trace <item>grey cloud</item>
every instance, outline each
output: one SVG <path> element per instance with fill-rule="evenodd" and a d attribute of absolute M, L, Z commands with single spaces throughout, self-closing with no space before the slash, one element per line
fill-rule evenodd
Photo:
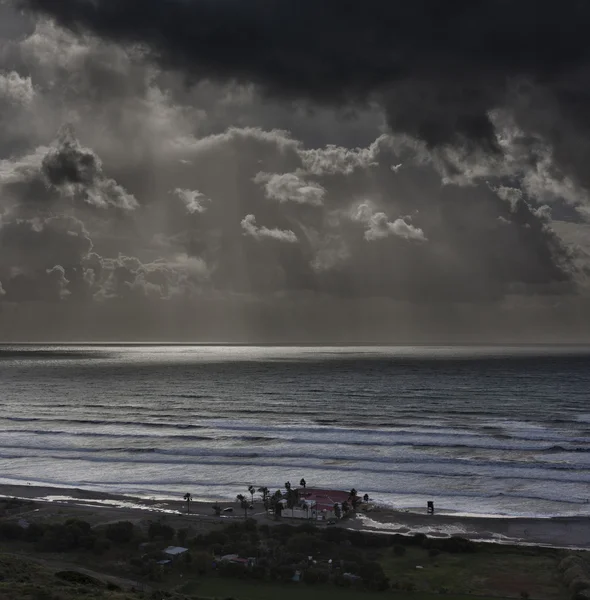
<path fill-rule="evenodd" d="M 388 237 L 394 235 L 404 239 L 412 240 L 427 241 L 422 229 L 414 227 L 403 218 L 397 218 L 394 222 L 390 221 L 384 212 L 376 212 L 373 207 L 369 202 L 364 202 L 355 208 L 352 216 L 353 220 L 358 221 L 364 224 L 368 227 L 364 234 L 365 240 L 372 241 Z"/>
<path fill-rule="evenodd" d="M 0 325 L 16 336 L 51 330 L 52 316 L 64 325 L 60 335 L 122 336 L 158 339 L 203 335 L 213 339 L 270 339 L 281 331 L 317 340 L 344 334 L 344 326 L 355 340 L 396 336 L 395 319 L 407 322 L 412 314 L 434 332 L 445 330 L 442 323 L 476 323 L 469 331 L 499 331 L 502 318 L 519 325 L 533 305 L 547 307 L 560 301 L 571 307 L 584 300 L 588 256 L 574 248 L 554 222 L 569 206 L 568 218 L 583 220 L 584 185 L 561 166 L 555 147 L 534 122 L 525 124 L 520 109 L 491 112 L 498 148 L 469 142 L 434 146 L 411 135 L 383 134 L 376 107 L 344 119 L 342 111 L 329 117 L 329 108 L 260 100 L 260 87 L 205 82 L 187 87 L 177 74 L 156 69 L 136 48 L 127 49 L 91 36 L 78 37 L 40 21 L 35 34 L 11 45 L 14 64 L 0 51 L 0 68 L 19 73 L 18 86 L 34 90 L 31 103 L 10 105 L 19 120 L 19 147 L 4 143 L 7 124 L 0 121 L 0 231 L 0 279 L 5 290 Z M 134 210 L 114 210 L 121 201 L 106 180 L 137 201 Z M 76 139 L 54 141 L 57 127 L 75 122 Z M 360 202 L 371 208 L 360 221 L 352 218 Z M 19 313 L 20 331 L 3 315 Z M 111 210 L 95 210 L 105 199 Z M 558 323 L 556 313 L 539 311 Z"/>
<path fill-rule="evenodd" d="M 0 73 L 0 102 L 4 102 L 8 105 L 29 106 L 34 99 L 35 93 L 30 77 L 23 77 L 14 71 L 7 73 Z"/>
<path fill-rule="evenodd" d="M 105 176 L 100 158 L 91 150 L 80 145 L 78 141 L 65 133 L 56 148 L 52 148 L 43 159 L 41 167 L 43 175 L 47 178 L 50 184 L 63 191 L 66 195 L 74 197 L 81 197 L 83 201 L 95 207 L 104 209 L 110 206 L 126 211 L 134 210 L 137 206 L 136 199 L 112 179 Z"/>
<path fill-rule="evenodd" d="M 258 240 L 261 240 L 266 238 L 288 243 L 297 243 L 298 239 L 294 232 L 290 230 L 283 230 L 276 228 L 269 228 L 265 226 L 257 226 L 255 215 L 249 214 L 241 220 L 241 226 L 245 233 L 245 235 L 248 235 Z"/>
<path fill-rule="evenodd" d="M 326 191 L 324 187 L 317 183 L 309 181 L 294 173 L 277 174 L 261 173 L 256 175 L 253 182 L 264 185 L 266 196 L 271 199 L 281 202 L 287 202 L 291 201 L 301 204 L 306 204 L 320 206 L 323 202 Z"/>
<path fill-rule="evenodd" d="M 192 214 L 205 212 L 207 209 L 207 205 L 211 200 L 197 190 L 191 190 L 178 188 L 173 192 L 185 206 L 188 213 Z"/>
<path fill-rule="evenodd" d="M 82 223 L 73 217 L 53 217 L 45 219 L 19 220 L 0 223 L 0 279 L 3 283 L 5 292 L 2 299 L 9 302 L 42 301 L 59 301 L 69 296 L 71 292 L 68 288 L 70 282 L 68 273 L 75 271 L 92 248 L 92 243 Z"/>
<path fill-rule="evenodd" d="M 144 44 L 162 65 L 183 69 L 191 77 L 224 81 L 233 80 L 257 84 L 273 96 L 308 99 L 316 103 L 336 105 L 381 102 L 387 111 L 392 127 L 423 139 L 433 146 L 466 139 L 491 150 L 497 149 L 494 128 L 487 114 L 505 101 L 509 80 L 520 77 L 543 82 L 554 94 L 556 101 L 587 129 L 589 116 L 577 107 L 587 88 L 568 90 L 561 78 L 589 62 L 585 25 L 590 17 L 590 7 L 575 0 L 541 2 L 524 0 L 515 4 L 501 0 L 392 2 L 373 0 L 345 11 L 337 0 L 300 0 L 297 12 L 287 0 L 267 4 L 247 0 L 213 3 L 206 0 L 173 3 L 107 0 L 21 0 L 19 4 L 56 19 L 59 23 L 76 31 L 90 31 L 112 41 Z"/>

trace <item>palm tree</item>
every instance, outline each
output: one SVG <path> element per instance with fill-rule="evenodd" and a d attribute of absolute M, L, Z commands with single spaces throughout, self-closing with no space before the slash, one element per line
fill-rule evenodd
<path fill-rule="evenodd" d="M 283 495 L 279 489 L 270 497 L 270 503 L 275 515 L 275 519 L 279 518 L 281 514 L 282 510 L 282 504 L 279 502 L 283 499 Z"/>
<path fill-rule="evenodd" d="M 254 495 L 256 490 L 255 489 L 253 485 L 251 485 L 248 487 L 248 491 L 250 492 L 252 499 L 252 504 L 254 501 Z"/>
<path fill-rule="evenodd" d="M 243 494 L 238 494 L 236 498 L 240 503 L 242 509 L 244 509 L 245 513 L 245 518 L 247 518 L 247 513 L 249 506 L 249 504 L 246 498 Z"/>
<path fill-rule="evenodd" d="M 183 497 L 187 504 L 187 514 L 190 514 L 190 502 L 192 501 L 192 497 L 190 493 L 186 493 Z"/>
<path fill-rule="evenodd" d="M 268 508 L 268 500 L 269 494 L 270 492 L 268 487 L 264 486 L 257 489 L 258 492 L 262 494 L 262 497 L 265 508 Z"/>
<path fill-rule="evenodd" d="M 303 477 L 300 481 L 300 485 L 305 489 L 306 487 L 306 481 Z"/>

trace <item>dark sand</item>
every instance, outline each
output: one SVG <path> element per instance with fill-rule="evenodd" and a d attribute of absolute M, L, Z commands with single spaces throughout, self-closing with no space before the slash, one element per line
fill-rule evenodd
<path fill-rule="evenodd" d="M 455 535 L 478 541 L 527 544 L 590 549 L 590 517 L 522 518 L 498 518 L 442 514 L 428 515 L 424 512 L 396 510 L 382 507 L 371 507 L 369 512 L 361 512 L 354 518 L 344 520 L 338 525 L 352 529 L 403 534 L 424 533 L 432 537 L 447 537 Z M 38 503 L 29 512 L 31 519 L 48 517 L 77 515 L 96 523 L 118 520 L 130 520 L 135 521 L 160 518 L 168 520 L 177 526 L 188 526 L 198 529 L 209 529 L 235 519 L 242 519 L 245 515 L 236 502 L 219 502 L 222 508 L 233 507 L 233 513 L 224 513 L 221 518 L 214 515 L 211 502 L 191 502 L 191 515 L 186 515 L 186 503 L 180 498 L 176 500 L 145 499 L 78 489 L 9 485 L 0 485 L 0 496 L 32 499 Z M 277 523 L 266 514 L 259 498 L 255 497 L 254 510 L 249 512 L 248 516 L 270 524 Z M 303 521 L 283 518 L 281 522 L 299 524 Z"/>

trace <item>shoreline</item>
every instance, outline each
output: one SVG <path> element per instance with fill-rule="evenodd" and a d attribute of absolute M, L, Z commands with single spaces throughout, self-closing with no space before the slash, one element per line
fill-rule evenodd
<path fill-rule="evenodd" d="M 433 515 L 378 506 L 367 512 L 361 511 L 353 518 L 342 521 L 340 526 L 350 529 L 375 533 L 409 535 L 420 533 L 439 538 L 459 536 L 478 542 L 541 546 L 590 550 L 590 517 L 579 516 L 549 517 L 538 517 L 470 516 L 440 513 Z M 236 519 L 243 519 L 243 513 L 236 502 L 217 502 L 223 509 L 233 507 L 232 513 L 217 517 L 213 514 L 212 506 L 215 502 L 192 500 L 190 514 L 186 515 L 186 503 L 183 499 L 145 498 L 128 495 L 99 492 L 78 488 L 0 484 L 0 497 L 33 500 L 44 509 L 60 506 L 59 512 L 93 512 L 100 522 L 105 518 L 113 520 L 143 519 L 150 514 L 203 524 L 221 524 Z M 278 523 L 268 517 L 260 501 L 256 498 L 253 512 L 248 515 L 261 523 Z M 284 518 L 278 522 L 296 525 L 306 522 Z M 38 509 L 32 512 L 42 512 Z"/>

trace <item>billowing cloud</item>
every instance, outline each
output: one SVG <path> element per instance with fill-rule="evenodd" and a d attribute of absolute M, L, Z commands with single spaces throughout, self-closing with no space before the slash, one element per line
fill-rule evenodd
<path fill-rule="evenodd" d="M 584 331 L 589 302 L 590 255 L 586 243 L 590 206 L 585 167 L 590 150 L 585 131 L 584 60 L 572 36 L 572 60 L 562 61 L 563 39 L 557 40 L 554 56 L 547 60 L 520 14 L 515 8 L 522 54 L 515 56 L 516 30 L 507 32 L 505 54 L 484 50 L 501 18 L 490 9 L 502 3 L 371 3 L 352 18 L 326 1 L 301 4 L 301 14 L 280 20 L 281 28 L 268 27 L 287 4 L 274 2 L 260 19 L 257 3 L 95 1 L 69 0 L 26 0 L 33 9 L 8 32 L 0 21 L 0 210 L 0 326 L 6 339 L 170 339 L 258 341 L 394 341 L 472 335 L 478 342 L 504 335 L 548 335 L 572 339 Z M 237 22 L 259 36 L 259 45 L 228 36 Z M 534 6 L 542 30 L 547 8 Z M 165 4 L 168 19 L 151 26 Z"/>
<path fill-rule="evenodd" d="M 13 71 L 8 73 L 0 73 L 0 103 L 4 102 L 8 105 L 29 106 L 32 102 L 35 94 L 30 77 L 22 77 L 17 72 Z"/>
<path fill-rule="evenodd" d="M 178 188 L 173 192 L 180 200 L 185 205 L 186 209 L 189 214 L 202 213 L 207 210 L 207 205 L 210 201 L 210 199 L 200 192 L 195 190 L 182 189 Z"/>
<path fill-rule="evenodd" d="M 404 239 L 410 239 L 422 241 L 426 241 L 423 230 L 419 228 L 414 227 L 403 218 L 397 218 L 392 223 L 384 212 L 375 212 L 370 203 L 365 202 L 355 208 L 352 216 L 353 220 L 363 223 L 368 227 L 364 234 L 365 240 L 372 241 L 394 235 Z"/>
<path fill-rule="evenodd" d="M 257 183 L 264 185 L 266 196 L 271 199 L 281 202 L 286 202 L 290 201 L 302 204 L 314 205 L 318 206 L 322 204 L 326 191 L 324 187 L 315 182 L 307 181 L 295 173 L 275 174 L 261 173 L 257 174 L 254 180 Z"/>
<path fill-rule="evenodd" d="M 100 158 L 91 150 L 80 145 L 78 141 L 66 134 L 62 138 L 57 147 L 51 149 L 43 159 L 41 169 L 43 174 L 51 185 L 61 190 L 68 196 L 75 197 L 79 196 L 87 203 L 98 208 L 113 207 L 128 211 L 137 208 L 136 199 L 112 179 L 105 176 Z"/>
<path fill-rule="evenodd" d="M 56 19 L 61 24 L 76 31 L 90 31 L 112 41 L 130 44 L 142 43 L 162 65 L 180 68 L 195 77 L 225 81 L 233 80 L 257 84 L 274 96 L 308 99 L 316 103 L 344 104 L 380 101 L 386 108 L 391 126 L 437 145 L 462 136 L 493 147 L 497 144 L 488 113 L 504 100 L 509 82 L 519 78 L 544 81 L 564 108 L 576 108 L 572 118 L 580 117 L 579 100 L 588 89 L 568 88 L 563 76 L 588 66 L 585 24 L 590 16 L 590 9 L 583 1 L 541 2 L 526 0 L 510 6 L 497 0 L 443 3 L 433 0 L 424 0 L 419 3 L 370 0 L 357 10 L 343 10 L 338 0 L 301 0 L 295 14 L 287 0 L 265 5 L 250 0 L 217 4 L 206 0 L 168 3 L 137 0 L 20 0 L 19 4 Z M 242 30 L 249 35 L 235 35 Z"/>
<path fill-rule="evenodd" d="M 265 226 L 257 226 L 255 215 L 249 214 L 241 222 L 241 226 L 246 235 L 250 236 L 258 240 L 262 240 L 266 238 L 282 242 L 291 243 L 296 243 L 298 239 L 294 232 L 290 230 L 283 230 L 276 228 L 269 228 Z"/>

